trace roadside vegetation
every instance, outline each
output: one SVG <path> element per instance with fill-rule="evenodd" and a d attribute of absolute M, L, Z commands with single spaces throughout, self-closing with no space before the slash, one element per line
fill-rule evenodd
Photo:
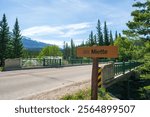
<path fill-rule="evenodd" d="M 61 100 L 90 100 L 91 98 L 91 90 L 89 87 L 88 89 L 84 89 L 79 91 L 74 94 L 68 94 L 62 97 Z M 106 90 L 102 88 L 100 89 L 99 89 L 98 93 L 99 91 L 98 96 L 98 100 L 111 100 L 112 99 L 111 95 L 107 92 L 106 91 Z"/>

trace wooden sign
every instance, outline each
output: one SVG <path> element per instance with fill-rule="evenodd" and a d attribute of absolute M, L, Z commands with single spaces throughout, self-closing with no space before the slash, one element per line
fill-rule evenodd
<path fill-rule="evenodd" d="M 77 56 L 80 57 L 88 57 L 93 58 L 92 74 L 91 85 L 91 99 L 93 100 L 97 100 L 98 96 L 97 92 L 98 94 L 98 58 L 117 58 L 118 56 L 118 47 L 116 46 L 93 46 L 91 47 L 78 47 L 77 50 Z"/>
<path fill-rule="evenodd" d="M 118 56 L 118 47 L 116 46 L 93 46 L 91 47 L 78 47 L 77 50 L 77 56 L 80 57 L 84 57 L 99 58 L 117 58 Z"/>

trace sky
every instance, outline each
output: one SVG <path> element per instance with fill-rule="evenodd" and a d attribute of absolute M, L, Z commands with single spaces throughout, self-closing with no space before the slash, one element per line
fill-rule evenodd
<path fill-rule="evenodd" d="M 0 20 L 1 20 L 4 13 L 6 14 L 7 20 L 10 28 L 10 32 L 12 30 L 15 22 L 15 19 L 18 18 L 21 31 L 21 34 L 30 38 L 39 41 L 51 44 L 55 44 L 61 47 L 63 46 L 64 41 L 70 43 L 70 40 L 73 39 L 76 45 L 80 44 L 82 41 L 86 41 L 92 29 L 94 32 L 95 35 L 96 33 L 96 28 L 98 18 L 101 22 L 102 28 L 103 28 L 104 21 L 106 21 L 108 26 L 108 30 L 112 30 L 113 34 L 114 34 L 116 30 L 120 32 L 125 29 L 127 29 L 126 23 L 133 18 L 130 15 L 133 10 L 132 5 L 134 2 L 134 0 L 0 0 Z"/>

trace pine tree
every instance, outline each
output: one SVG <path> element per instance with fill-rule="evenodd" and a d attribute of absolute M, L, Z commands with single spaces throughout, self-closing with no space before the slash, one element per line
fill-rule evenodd
<path fill-rule="evenodd" d="M 20 33 L 19 24 L 18 25 L 18 20 L 17 18 L 14 26 L 12 39 L 13 49 L 13 57 L 16 58 L 20 58 L 22 55 L 23 46 L 22 41 L 21 42 L 22 37 Z"/>
<path fill-rule="evenodd" d="M 127 25 L 129 29 L 129 30 L 122 31 L 125 32 L 123 33 L 130 37 L 136 37 L 140 36 L 141 38 L 146 40 L 150 40 L 150 1 L 148 0 L 147 0 L 143 2 L 137 2 L 132 5 L 132 6 L 136 8 L 136 10 L 134 10 L 131 14 L 131 15 L 133 18 L 133 20 L 132 21 L 128 21 Z"/>
<path fill-rule="evenodd" d="M 7 45 L 6 54 L 6 58 L 14 58 L 13 47 L 13 42 L 11 36 L 13 35 L 9 34 Z"/>
<path fill-rule="evenodd" d="M 4 67 L 5 65 L 5 60 L 7 57 L 7 48 L 9 37 L 9 29 L 7 21 L 5 14 L 3 14 L 3 17 L 1 22 L 0 23 L 0 66 Z"/>
<path fill-rule="evenodd" d="M 104 25 L 104 41 L 105 45 L 109 45 L 110 44 L 109 41 L 109 37 L 107 25 L 105 20 Z"/>
<path fill-rule="evenodd" d="M 100 20 L 98 18 L 97 28 L 96 26 L 97 32 L 97 37 L 98 41 L 97 39 L 98 45 L 100 45 L 102 46 L 104 44 L 103 41 L 103 36 L 101 26 Z"/>
<path fill-rule="evenodd" d="M 69 59 L 70 55 L 70 48 L 68 44 L 69 43 L 64 42 L 63 53 L 63 58 L 67 60 Z"/>
<path fill-rule="evenodd" d="M 89 36 L 89 45 L 92 46 L 94 45 L 94 39 L 93 32 L 92 30 Z"/>
<path fill-rule="evenodd" d="M 97 45 L 97 37 L 95 33 L 94 38 L 94 45 Z"/>
<path fill-rule="evenodd" d="M 71 53 L 70 51 L 71 56 L 69 57 L 74 58 L 75 58 L 75 45 L 73 41 L 73 39 L 71 39 L 71 48 L 70 49 Z"/>
<path fill-rule="evenodd" d="M 67 60 L 70 59 L 70 48 L 68 44 L 67 42 L 65 48 L 66 46 L 66 52 L 65 55 L 66 53 L 66 58 Z"/>
<path fill-rule="evenodd" d="M 84 40 L 83 40 L 80 46 L 85 46 Z"/>
<path fill-rule="evenodd" d="M 113 45 L 113 40 L 112 31 L 110 31 L 110 45 Z"/>
<path fill-rule="evenodd" d="M 66 59 L 66 42 L 64 40 L 63 49 L 63 58 Z"/>
<path fill-rule="evenodd" d="M 116 30 L 115 35 L 115 41 L 118 37 L 118 34 Z"/>
<path fill-rule="evenodd" d="M 120 39 L 122 37 L 120 32 L 119 35 Z"/>

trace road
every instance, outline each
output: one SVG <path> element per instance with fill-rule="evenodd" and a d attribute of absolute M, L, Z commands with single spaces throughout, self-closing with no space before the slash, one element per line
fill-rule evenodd
<path fill-rule="evenodd" d="M 6 99 L 6 100 L 19 99 L 23 97 L 29 96 L 33 94 L 42 92 L 46 90 L 51 90 L 62 86 L 69 85 L 72 83 L 88 80 L 91 78 L 91 72 L 92 66 L 90 65 L 87 65 L 83 66 L 75 66 L 71 67 L 55 68 L 34 69 L 26 70 L 9 71 L 5 72 L 0 72 L 0 98 L 1 100 Z"/>

